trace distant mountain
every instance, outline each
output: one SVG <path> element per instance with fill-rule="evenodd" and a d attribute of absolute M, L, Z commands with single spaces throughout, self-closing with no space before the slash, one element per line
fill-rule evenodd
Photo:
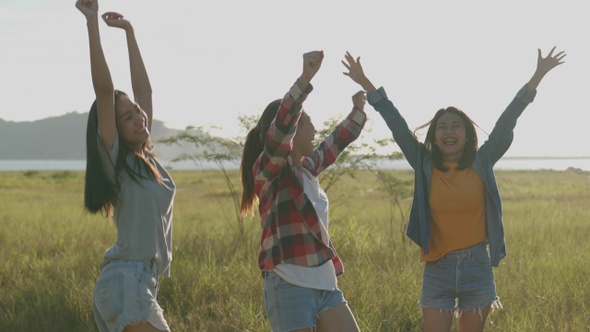
<path fill-rule="evenodd" d="M 86 128 L 88 113 L 71 112 L 61 116 L 53 117 L 30 122 L 16 122 L 0 120 L 0 160 L 28 160 L 32 159 L 49 160 L 55 159 L 64 160 L 81 160 L 86 159 Z M 154 120 L 152 127 L 152 141 L 155 146 L 156 153 L 163 159 L 170 159 L 177 156 L 183 152 L 190 152 L 191 147 L 179 145 L 170 146 L 155 142 L 161 138 L 176 134 L 181 130 L 167 128 L 160 120 Z"/>

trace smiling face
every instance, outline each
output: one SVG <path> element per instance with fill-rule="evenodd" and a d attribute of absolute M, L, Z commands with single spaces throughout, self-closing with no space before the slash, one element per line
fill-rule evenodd
<path fill-rule="evenodd" d="M 310 156 L 313 154 L 314 148 L 313 142 L 316 131 L 314 126 L 311 121 L 310 117 L 304 111 L 299 120 L 296 133 L 293 142 L 293 150 L 298 152 L 299 156 Z"/>
<path fill-rule="evenodd" d="M 134 102 L 126 95 L 121 95 L 117 100 L 115 104 L 117 129 L 120 137 L 128 147 L 136 151 L 141 150 L 144 143 L 149 139 L 150 135 L 147 125 L 147 114 Z"/>
<path fill-rule="evenodd" d="M 446 162 L 458 162 L 463 155 L 466 143 L 466 130 L 464 121 L 458 114 L 450 112 L 446 112 L 441 116 L 439 117 L 435 125 L 435 141 L 434 143 L 442 153 L 443 160 Z"/>

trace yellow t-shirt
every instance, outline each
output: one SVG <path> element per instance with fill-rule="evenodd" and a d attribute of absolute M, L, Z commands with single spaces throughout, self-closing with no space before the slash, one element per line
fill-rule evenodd
<path fill-rule="evenodd" d="M 451 251 L 468 248 L 486 240 L 487 238 L 485 211 L 485 190 L 483 182 L 471 166 L 461 171 L 456 169 L 458 163 L 444 163 L 449 170 L 444 172 L 433 167 L 432 177 L 429 200 L 431 217 L 430 221 L 431 235 L 429 241 L 429 252 L 427 256 L 421 249 L 421 262 L 438 260 Z"/>

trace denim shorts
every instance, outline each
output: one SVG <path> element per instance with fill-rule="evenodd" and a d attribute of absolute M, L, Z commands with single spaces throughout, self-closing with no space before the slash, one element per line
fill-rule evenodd
<path fill-rule="evenodd" d="M 492 303 L 494 308 L 501 306 L 497 297 L 492 267 L 487 249 L 487 243 L 484 242 L 468 249 L 453 251 L 447 254 L 437 261 L 425 263 L 422 286 L 421 297 L 419 303 L 421 307 L 426 307 L 449 311 L 453 311 L 457 314 L 471 310 L 480 310 Z"/>
<path fill-rule="evenodd" d="M 273 332 L 277 332 L 290 331 L 299 329 L 310 328 L 314 329 L 317 325 L 317 318 L 319 314 L 338 305 L 347 303 L 344 298 L 342 292 L 337 288 L 331 291 L 306 288 L 300 287 L 289 283 L 273 272 L 264 272 L 264 300 L 266 313 L 270 323 Z"/>
<path fill-rule="evenodd" d="M 119 332 L 129 325 L 141 322 L 148 322 L 156 328 L 162 330 L 170 330 L 163 315 L 163 311 L 156 300 L 158 289 L 158 274 L 154 263 L 134 261 L 111 261 L 103 268 L 94 289 L 93 300 L 93 307 L 95 319 L 100 332 L 114 331 Z"/>

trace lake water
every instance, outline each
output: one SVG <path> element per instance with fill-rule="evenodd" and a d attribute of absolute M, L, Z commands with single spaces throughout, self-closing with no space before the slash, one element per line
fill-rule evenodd
<path fill-rule="evenodd" d="M 542 169 L 561 170 L 566 170 L 570 168 L 580 169 L 586 171 L 590 171 L 590 157 L 578 158 L 527 158 L 507 157 L 500 160 L 495 167 L 496 170 L 538 170 Z M 0 171 L 24 171 L 35 170 L 76 171 L 85 170 L 86 160 L 0 160 Z M 178 170 L 217 169 L 216 164 L 196 164 L 193 162 L 173 162 L 163 161 L 162 163 L 167 167 Z M 409 165 L 404 159 L 385 163 L 381 167 L 391 169 L 410 169 Z M 234 164 L 227 164 L 226 169 L 238 169 L 240 165 Z"/>

